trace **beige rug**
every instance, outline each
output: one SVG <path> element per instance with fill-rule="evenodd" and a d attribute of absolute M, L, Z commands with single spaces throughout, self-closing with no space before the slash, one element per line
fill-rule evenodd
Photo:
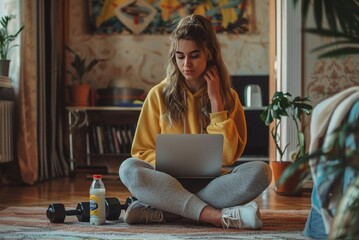
<path fill-rule="evenodd" d="M 174 223 L 161 225 L 128 225 L 121 220 L 109 222 L 105 225 L 99 226 L 90 226 L 89 223 L 81 223 L 73 216 L 67 216 L 64 224 L 51 224 L 46 217 L 46 208 L 38 207 L 10 207 L 0 211 L 0 238 L 3 239 L 100 239 L 306 239 L 302 233 L 309 211 L 305 210 L 261 210 L 264 227 L 260 230 L 242 230 L 232 229 L 226 230 L 195 222 L 183 220 Z"/>

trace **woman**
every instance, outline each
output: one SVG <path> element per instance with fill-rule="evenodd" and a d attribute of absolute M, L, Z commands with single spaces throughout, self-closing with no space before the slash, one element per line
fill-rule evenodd
<path fill-rule="evenodd" d="M 250 202 L 262 193 L 269 186 L 271 179 L 271 171 L 268 165 L 262 162 L 251 162 L 240 165 L 212 181 L 202 189 L 194 193 L 184 188 L 177 179 L 165 173 L 155 170 L 155 159 L 156 135 L 164 133 L 215 134 L 222 134 L 224 138 L 223 166 L 232 166 L 242 153 L 246 143 L 246 126 L 244 112 L 236 92 L 230 88 L 230 77 L 222 59 L 219 43 L 210 21 L 204 17 L 197 15 L 192 15 L 184 18 L 180 21 L 170 37 L 170 58 L 167 68 L 167 78 L 151 89 L 143 105 L 132 147 L 132 157 L 123 162 L 120 167 L 119 173 L 121 180 L 133 195 L 140 200 L 133 203 L 127 209 L 124 219 L 128 224 L 145 223 L 161 223 L 170 221 L 180 217 L 188 218 L 226 228 L 260 228 L 262 224 L 258 208 L 255 202 Z"/>

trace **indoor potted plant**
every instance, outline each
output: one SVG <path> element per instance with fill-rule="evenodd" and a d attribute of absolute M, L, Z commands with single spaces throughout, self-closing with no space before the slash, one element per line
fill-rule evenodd
<path fill-rule="evenodd" d="M 294 175 L 290 180 L 285 182 L 284 184 L 278 185 L 277 181 L 284 170 L 294 161 L 302 156 L 304 156 L 306 151 L 304 134 L 301 129 L 301 121 L 303 114 L 310 115 L 312 110 L 312 106 L 308 97 L 302 98 L 298 96 L 292 99 L 292 95 L 289 93 L 284 93 L 279 91 L 274 93 L 270 103 L 260 116 L 261 120 L 268 126 L 275 120 L 275 123 L 270 132 L 278 154 L 279 154 L 279 161 L 271 161 L 271 167 L 272 167 L 275 184 L 275 189 L 277 193 L 286 194 L 290 195 L 300 193 L 300 188 L 296 187 L 300 172 L 298 170 L 298 175 Z M 280 142 L 281 141 L 279 131 L 283 117 L 287 117 L 293 121 L 296 128 L 296 133 L 298 142 L 297 152 L 291 156 L 294 159 L 282 159 L 290 143 L 288 143 L 285 147 L 281 147 Z"/>
<path fill-rule="evenodd" d="M 4 15 L 0 20 L 0 26 L 1 24 L 0 33 L 0 75 L 7 76 L 8 76 L 9 73 L 10 61 L 7 57 L 8 57 L 8 53 L 10 49 L 19 45 L 11 45 L 11 44 L 16 38 L 24 28 L 24 26 L 21 26 L 19 30 L 13 34 L 8 33 L 8 25 L 11 20 L 16 17 L 13 15 Z"/>
<path fill-rule="evenodd" d="M 75 72 L 67 71 L 65 72 L 71 75 L 72 83 L 69 89 L 71 101 L 71 105 L 76 106 L 88 106 L 88 102 L 91 85 L 84 82 L 84 77 L 86 73 L 90 72 L 97 63 L 101 61 L 100 59 L 95 59 L 91 60 L 87 65 L 86 58 L 83 58 L 77 53 L 69 47 L 65 45 L 65 49 L 71 53 L 74 57 L 70 64 L 74 71 Z"/>

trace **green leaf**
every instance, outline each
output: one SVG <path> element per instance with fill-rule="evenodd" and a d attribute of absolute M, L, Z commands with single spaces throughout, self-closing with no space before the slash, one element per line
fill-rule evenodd
<path fill-rule="evenodd" d="M 321 29 L 322 27 L 322 1 L 320 0 L 315 0 L 314 3 L 314 12 L 315 22 L 318 29 Z"/>
<path fill-rule="evenodd" d="M 302 3 L 302 14 L 304 19 L 308 18 L 307 17 L 310 4 L 310 0 L 303 0 Z"/>
<path fill-rule="evenodd" d="M 353 44 L 353 41 L 345 40 L 341 41 L 337 41 L 327 44 L 325 44 L 319 47 L 317 47 L 311 50 L 311 52 L 315 52 L 318 51 L 326 49 L 324 48 L 337 47 L 339 45 L 344 45 Z M 359 44 L 359 41 L 358 42 Z"/>
<path fill-rule="evenodd" d="M 335 7 L 332 0 L 325 0 L 327 1 L 323 1 L 325 11 L 326 15 L 326 18 L 330 28 L 332 31 L 336 31 L 337 30 L 337 26 L 335 18 Z"/>
<path fill-rule="evenodd" d="M 9 51 L 14 47 L 15 47 L 19 45 L 11 45 L 11 42 L 13 42 L 24 28 L 24 26 L 21 26 L 19 30 L 18 30 L 13 34 L 9 33 L 8 30 L 8 25 L 11 20 L 15 18 L 15 16 L 13 15 L 5 15 L 7 16 L 3 16 L 0 20 L 0 24 L 2 27 L 0 30 L 0 59 L 3 60 L 7 60 L 7 56 Z"/>
<path fill-rule="evenodd" d="M 298 142 L 300 150 L 299 155 L 300 156 L 304 156 L 305 154 L 305 137 L 303 132 L 299 132 L 298 135 Z"/>
<path fill-rule="evenodd" d="M 357 0 L 306 0 L 302 0 L 302 15 L 304 19 L 306 19 L 309 8 L 313 2 L 313 13 L 315 20 L 316 28 L 305 29 L 305 32 L 327 37 L 338 38 L 344 38 L 348 40 L 348 42 L 341 40 L 339 40 L 334 43 L 327 43 L 314 49 L 313 51 L 317 51 L 330 48 L 337 48 L 339 44 L 341 50 L 332 49 L 319 55 L 318 58 L 330 58 L 343 56 L 353 54 L 358 54 L 357 47 L 352 45 L 358 45 L 359 43 L 358 35 L 359 25 L 359 1 Z M 329 29 L 323 29 L 323 17 L 325 13 L 325 19 L 328 24 Z M 353 51 L 342 50 L 349 46 L 353 48 Z"/>
<path fill-rule="evenodd" d="M 354 55 L 359 54 L 359 47 L 355 48 L 356 47 L 343 47 L 345 48 L 340 48 L 329 51 L 325 52 L 327 53 L 319 54 L 318 57 L 319 59 L 326 58 L 331 58 L 338 57 L 346 55 Z"/>
<path fill-rule="evenodd" d="M 260 115 L 261 120 L 265 123 L 265 125 L 269 126 L 272 123 L 273 119 L 271 114 L 270 107 L 272 105 L 269 105 Z"/>
<path fill-rule="evenodd" d="M 312 110 L 309 97 L 303 97 L 297 96 L 292 99 L 292 95 L 289 93 L 284 93 L 280 91 L 277 91 L 273 94 L 272 101 L 266 109 L 260 116 L 262 121 L 266 123 L 267 127 L 275 118 L 276 122 L 276 128 L 271 130 L 271 135 L 275 143 L 277 150 L 282 157 L 289 146 L 289 142 L 282 150 L 279 144 L 280 142 L 280 137 L 277 133 L 279 127 L 281 123 L 281 119 L 284 117 L 289 117 L 294 121 L 296 129 L 298 134 L 300 134 L 299 125 L 303 113 L 310 115 Z M 304 136 L 297 136 L 298 142 L 301 142 L 300 145 L 305 145 L 304 140 Z M 298 150 L 298 155 L 304 155 L 303 150 Z"/>
<path fill-rule="evenodd" d="M 70 51 L 72 53 L 76 56 L 77 55 L 71 48 L 66 45 L 64 45 L 66 50 Z"/>
<path fill-rule="evenodd" d="M 88 66 L 86 68 L 86 72 L 87 72 L 91 71 L 94 66 L 99 62 L 101 61 L 97 59 L 93 59 L 95 60 L 92 60 Z"/>
<path fill-rule="evenodd" d="M 336 0 L 335 2 L 334 0 L 334 7 L 336 10 L 336 18 L 335 18 L 339 23 L 342 30 L 349 35 L 356 35 L 358 34 L 359 24 L 359 17 L 358 19 L 359 13 L 359 4 L 357 0 L 350 0 L 340 1 Z"/>
<path fill-rule="evenodd" d="M 304 31 L 308 33 L 314 34 L 325 37 L 343 38 L 345 38 L 353 40 L 357 40 L 358 38 L 354 36 L 346 34 L 346 33 L 341 32 L 337 31 L 333 31 L 326 29 L 321 29 L 309 28 Z"/>
<path fill-rule="evenodd" d="M 105 61 L 102 59 L 92 59 L 88 65 L 86 65 L 86 60 L 87 59 L 83 58 L 72 49 L 69 46 L 65 45 L 65 49 L 74 55 L 74 57 L 73 61 L 70 62 L 70 64 L 74 69 L 76 73 L 72 75 L 75 76 L 75 77 L 79 82 L 81 85 L 83 82 L 83 78 L 86 73 L 90 72 L 97 63 L 101 61 Z"/>

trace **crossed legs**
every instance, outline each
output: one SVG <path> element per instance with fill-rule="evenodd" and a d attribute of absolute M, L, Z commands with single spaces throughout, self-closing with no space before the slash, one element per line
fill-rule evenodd
<path fill-rule="evenodd" d="M 165 173 L 154 170 L 153 166 L 146 162 L 135 158 L 129 158 L 121 164 L 119 173 L 121 180 L 134 196 L 143 202 L 153 207 L 169 213 L 175 214 L 187 218 L 210 223 L 216 226 L 221 226 L 221 209 L 244 204 L 254 199 L 258 196 L 269 186 L 271 179 L 271 171 L 268 165 L 262 162 L 252 162 L 243 164 L 236 167 L 228 174 L 219 177 L 210 182 L 207 186 L 195 194 L 188 191 L 173 177 Z"/>

